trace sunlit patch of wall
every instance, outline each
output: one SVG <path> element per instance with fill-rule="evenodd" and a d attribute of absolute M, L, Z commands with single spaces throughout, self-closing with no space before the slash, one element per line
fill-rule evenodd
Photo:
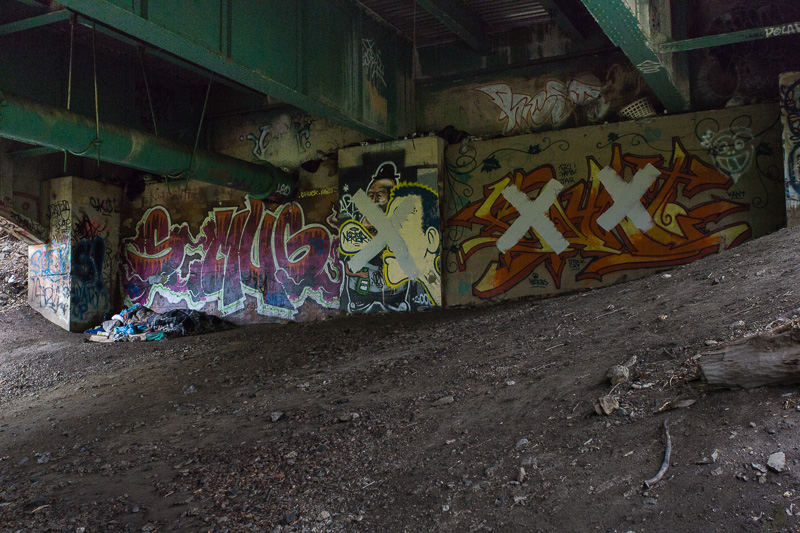
<path fill-rule="evenodd" d="M 606 285 L 682 265 L 775 230 L 785 224 L 779 117 L 776 105 L 761 105 L 728 110 L 514 137 L 449 145 L 446 151 L 447 168 L 443 186 L 445 221 L 443 261 L 447 304 L 454 305 L 533 295 L 543 295 Z"/>

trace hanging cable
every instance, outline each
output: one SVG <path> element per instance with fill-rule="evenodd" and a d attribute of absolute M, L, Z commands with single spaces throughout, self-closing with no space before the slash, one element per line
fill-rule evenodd
<path fill-rule="evenodd" d="M 76 16 L 74 13 L 70 17 L 70 45 L 69 60 L 68 83 L 68 89 L 66 107 L 69 112 L 71 105 L 72 79 L 73 73 L 74 40 L 74 35 Z M 63 171 L 65 175 L 67 173 L 68 153 L 64 149 L 64 156 Z"/>
<path fill-rule="evenodd" d="M 139 51 L 139 57 L 142 70 L 143 77 L 150 111 L 153 124 L 154 133 L 157 137 L 158 134 L 155 114 L 150 91 L 148 81 L 144 64 L 144 48 L 140 46 Z"/>
<path fill-rule="evenodd" d="M 185 190 L 188 190 L 189 181 L 193 172 L 192 168 L 198 146 L 208 101 L 213 78 L 214 73 L 210 72 L 207 89 L 199 123 L 194 146 L 191 156 L 189 166 L 187 170 L 187 181 Z"/>
<path fill-rule="evenodd" d="M 412 0 L 413 4 L 413 17 L 412 40 L 412 68 L 411 77 L 412 87 L 414 83 L 416 75 L 416 52 L 417 54 L 416 45 L 416 22 L 417 4 L 417 0 Z"/>
<path fill-rule="evenodd" d="M 92 23 L 92 40 L 93 62 L 94 91 L 96 126 L 96 137 L 94 142 L 97 148 L 97 160 L 98 168 L 100 165 L 100 145 L 101 143 L 99 129 L 99 109 L 98 90 L 97 77 L 96 54 L 96 37 L 95 20 Z"/>

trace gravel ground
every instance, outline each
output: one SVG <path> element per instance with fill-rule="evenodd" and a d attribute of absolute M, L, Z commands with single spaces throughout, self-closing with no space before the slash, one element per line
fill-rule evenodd
<path fill-rule="evenodd" d="M 800 531 L 800 393 L 796 385 L 714 392 L 690 378 L 696 368 L 694 356 L 709 349 L 709 341 L 727 342 L 784 322 L 800 307 L 800 231 L 783 231 L 667 273 L 615 286 L 561 297 L 445 311 L 335 319 L 317 323 L 248 326 L 202 336 L 147 343 L 85 344 L 85 335 L 65 333 L 23 305 L 0 311 L 0 532 L 74 531 L 495 532 L 570 531 L 667 532 Z M 656 474 L 665 455 L 664 421 L 670 429 L 672 455 L 664 478 L 649 489 L 642 482 Z M 605 376 L 609 367 L 630 361 L 629 380 L 613 388 Z M 592 405 L 610 391 L 621 405 L 608 416 L 598 415 Z M 690 406 L 654 415 L 667 401 L 695 400 Z M 769 458 L 782 451 L 784 468 L 769 468 Z"/>

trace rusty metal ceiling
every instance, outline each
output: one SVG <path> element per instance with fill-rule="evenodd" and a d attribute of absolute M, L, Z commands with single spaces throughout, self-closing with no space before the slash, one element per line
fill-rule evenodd
<path fill-rule="evenodd" d="M 417 4 L 417 0 L 355 0 L 364 8 L 393 27 L 420 48 L 459 40 L 459 36 L 446 27 L 441 21 Z M 537 0 L 456 0 L 483 23 L 485 34 L 500 33 L 515 29 L 529 27 L 553 20 L 550 14 Z"/>

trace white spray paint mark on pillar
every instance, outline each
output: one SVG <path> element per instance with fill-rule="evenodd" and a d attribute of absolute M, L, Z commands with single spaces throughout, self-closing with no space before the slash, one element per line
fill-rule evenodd
<path fill-rule="evenodd" d="M 564 186 L 556 180 L 551 180 L 542 189 L 538 197 L 532 201 L 514 185 L 506 187 L 503 191 L 504 198 L 516 208 L 520 215 L 511 226 L 498 240 L 496 244 L 500 252 L 504 253 L 518 243 L 531 227 L 543 242 L 548 245 L 558 254 L 562 253 L 570 244 L 557 229 L 553 223 L 545 214 L 554 203 L 558 194 Z"/>
<path fill-rule="evenodd" d="M 660 171 L 648 163 L 648 165 L 636 173 L 630 183 L 626 183 L 612 168 L 606 167 L 597 174 L 597 178 L 610 194 L 614 203 L 611 208 L 600 216 L 597 221 L 604 230 L 610 231 L 627 216 L 640 231 L 645 232 L 655 225 L 652 218 L 642 205 L 640 199 L 660 174 Z"/>
<path fill-rule="evenodd" d="M 397 199 L 398 205 L 394 212 L 388 216 L 382 211 L 378 205 L 372 202 L 363 190 L 358 190 L 353 196 L 352 201 L 365 218 L 369 220 L 373 227 L 377 230 L 377 234 L 360 250 L 350 259 L 350 269 L 355 272 L 359 271 L 373 258 L 380 253 L 387 246 L 391 250 L 402 269 L 409 279 L 416 280 L 419 275 L 419 269 L 409 254 L 408 247 L 400 232 L 400 228 L 414 209 L 414 203 L 408 197 Z"/>

